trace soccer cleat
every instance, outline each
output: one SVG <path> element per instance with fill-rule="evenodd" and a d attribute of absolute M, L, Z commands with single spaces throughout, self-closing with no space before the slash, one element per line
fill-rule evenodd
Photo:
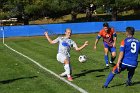
<path fill-rule="evenodd" d="M 73 81 L 72 77 L 71 76 L 67 78 L 69 82 L 70 81 Z"/>
<path fill-rule="evenodd" d="M 113 64 L 113 62 L 111 61 L 108 63 Z"/>
<path fill-rule="evenodd" d="M 62 77 L 66 77 L 68 75 L 64 72 L 59 75 Z"/>
<path fill-rule="evenodd" d="M 108 86 L 103 85 L 102 88 L 108 88 Z"/>
<path fill-rule="evenodd" d="M 114 67 L 116 64 L 111 61 L 108 63 L 112 64 L 110 65 Z"/>
<path fill-rule="evenodd" d="M 106 64 L 106 67 L 109 67 L 109 64 Z"/>
<path fill-rule="evenodd" d="M 126 86 L 132 86 L 132 82 L 130 81 L 126 81 Z"/>
<path fill-rule="evenodd" d="M 105 68 L 109 68 L 109 63 L 108 65 L 107 63 Z"/>

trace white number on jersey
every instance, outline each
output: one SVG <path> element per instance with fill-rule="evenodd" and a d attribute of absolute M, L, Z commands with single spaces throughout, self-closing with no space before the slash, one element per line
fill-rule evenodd
<path fill-rule="evenodd" d="M 131 44 L 131 52 L 134 53 L 136 52 L 136 44 L 137 43 L 133 42 Z"/>

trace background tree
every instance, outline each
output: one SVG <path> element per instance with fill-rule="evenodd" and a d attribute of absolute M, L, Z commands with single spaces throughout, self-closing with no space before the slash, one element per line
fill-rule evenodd
<path fill-rule="evenodd" d="M 137 10 L 140 9 L 140 0 L 97 0 L 93 1 L 95 3 L 99 6 L 97 7 L 100 7 L 104 5 L 105 6 L 105 10 L 108 11 L 110 7 L 112 9 L 111 13 L 112 17 L 112 20 L 117 20 L 117 15 L 120 11 L 121 12 L 129 10 L 132 10 L 132 8 L 135 12 L 135 14 Z"/>
<path fill-rule="evenodd" d="M 113 20 L 117 20 L 117 13 L 133 9 L 135 12 L 136 14 L 140 7 L 140 0 L 1 0 L 0 9 L 0 19 L 4 19 L 12 17 L 16 17 L 19 19 L 20 19 L 24 18 L 28 16 L 29 19 L 32 20 L 44 17 L 48 17 L 55 18 L 60 17 L 64 15 L 69 14 L 73 11 L 77 14 L 81 12 L 85 12 L 86 8 L 87 7 L 92 3 L 94 4 L 99 8 L 103 7 L 103 5 L 105 6 L 105 10 L 107 11 L 111 9 L 112 19 Z"/>

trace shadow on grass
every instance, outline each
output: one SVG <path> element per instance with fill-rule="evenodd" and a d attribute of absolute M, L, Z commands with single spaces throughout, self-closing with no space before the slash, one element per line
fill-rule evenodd
<path fill-rule="evenodd" d="M 138 82 L 134 82 L 133 85 L 135 85 L 140 84 L 140 81 L 136 81 Z"/>
<path fill-rule="evenodd" d="M 115 85 L 108 87 L 110 88 L 120 86 L 125 85 L 127 83 L 123 83 L 121 84 Z M 139 84 L 140 84 L 140 81 L 136 81 L 138 82 L 134 82 L 133 81 L 132 86 Z"/>
<path fill-rule="evenodd" d="M 114 63 L 109 64 L 112 66 L 110 67 L 113 67 L 117 64 Z"/>
<path fill-rule="evenodd" d="M 14 82 L 18 80 L 27 79 L 31 79 L 39 77 L 37 76 L 33 76 L 29 77 L 23 77 L 12 79 L 0 81 L 0 84 L 8 84 Z"/>
<path fill-rule="evenodd" d="M 73 75 L 73 79 L 78 78 L 82 76 L 87 76 L 85 75 L 93 72 L 102 72 L 107 69 L 109 68 L 103 68 L 105 69 L 100 69 L 88 70 L 82 70 L 81 73 L 77 74 L 75 74 Z M 106 75 L 97 75 L 99 76 L 95 76 L 98 77 L 104 77 Z"/>

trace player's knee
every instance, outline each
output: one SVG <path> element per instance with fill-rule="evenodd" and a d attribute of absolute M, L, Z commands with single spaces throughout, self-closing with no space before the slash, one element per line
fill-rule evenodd
<path fill-rule="evenodd" d="M 111 72 L 116 75 L 117 74 L 119 73 L 118 70 L 113 71 Z"/>
<path fill-rule="evenodd" d="M 112 57 L 115 58 L 116 57 L 116 53 L 112 53 Z"/>
<path fill-rule="evenodd" d="M 112 58 L 115 58 L 116 56 L 117 55 L 112 55 Z"/>
<path fill-rule="evenodd" d="M 108 48 L 104 48 L 104 52 L 107 53 L 108 53 Z"/>
<path fill-rule="evenodd" d="M 66 58 L 64 61 L 64 64 L 69 64 L 69 62 Z"/>
<path fill-rule="evenodd" d="M 117 74 L 113 71 L 112 70 L 112 74 L 116 75 Z"/>
<path fill-rule="evenodd" d="M 117 65 L 113 67 L 112 73 L 114 74 L 118 74 L 118 70 Z"/>
<path fill-rule="evenodd" d="M 107 55 L 108 55 L 108 51 L 105 51 L 104 54 Z"/>

